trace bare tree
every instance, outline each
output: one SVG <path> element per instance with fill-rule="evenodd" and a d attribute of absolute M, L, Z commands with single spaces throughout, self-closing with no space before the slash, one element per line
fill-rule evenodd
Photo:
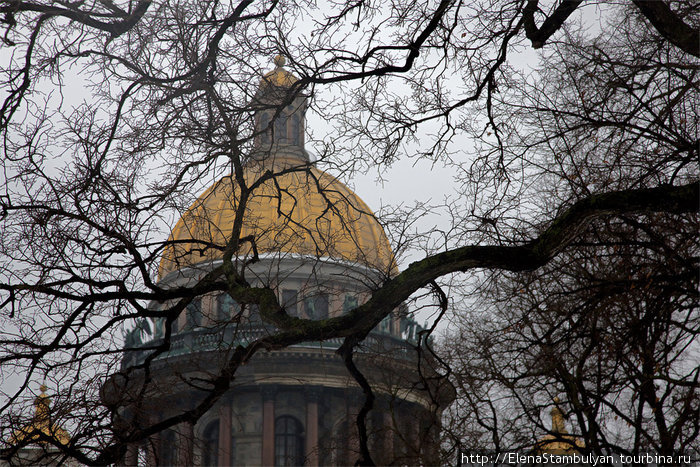
<path fill-rule="evenodd" d="M 464 397 L 458 398 L 456 417 L 470 428 L 473 439 L 467 448 L 477 450 L 486 443 L 503 450 L 531 450 L 546 433 L 558 437 L 547 416 L 555 398 L 561 399 L 559 405 L 569 417 L 570 443 L 578 438 L 589 451 L 599 454 L 623 454 L 653 452 L 668 454 L 685 451 L 693 455 L 698 433 L 698 369 L 696 365 L 698 326 L 698 297 L 696 285 L 697 218 L 673 219 L 656 218 L 653 227 L 636 219 L 595 223 L 581 241 L 545 267 L 531 274 L 490 276 L 474 313 L 463 318 L 462 331 L 449 342 L 454 361 L 452 367 Z"/>
<path fill-rule="evenodd" d="M 463 448 L 477 450 L 487 444 L 498 450 L 532 450 L 546 433 L 576 447 L 576 438 L 590 451 L 601 454 L 692 451 L 698 436 L 698 372 L 695 364 L 698 348 L 697 215 L 670 217 L 659 215 L 593 221 L 550 264 L 529 273 L 489 272 L 463 290 L 462 315 L 446 346 L 460 390 L 450 437 Z M 694 109 L 697 102 L 697 70 L 644 27 L 642 17 L 630 9 L 609 17 L 609 27 L 618 31 L 614 38 L 603 33 L 590 37 L 572 24 L 557 48 L 544 54 L 537 81 L 515 74 L 510 89 L 499 93 L 497 109 L 503 138 L 490 146 L 490 155 L 503 164 L 524 166 L 528 184 L 538 177 L 537 192 L 526 200 L 545 209 L 557 209 L 570 198 L 584 198 L 599 190 L 654 183 L 672 183 L 697 169 L 697 120 Z M 508 209 L 501 202 L 480 207 L 493 237 L 507 239 Z M 568 414 L 571 437 L 563 437 L 550 426 L 547 414 L 555 398 L 562 398 L 559 406 Z M 522 202 L 531 191 L 523 186 L 523 180 L 511 177 L 518 190 L 513 202 Z M 491 183 L 485 175 L 481 186 Z"/>
<path fill-rule="evenodd" d="M 363 375 L 353 368 L 353 351 L 387 315 L 421 293 L 434 293 L 439 319 L 449 315 L 449 283 L 474 270 L 533 271 L 584 246 L 597 224 L 622 222 L 639 240 L 662 234 L 656 225 L 682 225 L 698 211 L 697 134 L 697 51 L 698 6 L 692 2 L 637 2 L 632 6 L 609 5 L 616 23 L 603 24 L 600 36 L 587 41 L 574 27 L 578 14 L 594 7 L 584 2 L 521 0 L 467 4 L 445 1 L 428 4 L 361 2 L 333 5 L 320 11 L 310 2 L 218 2 L 154 3 L 147 1 L 48 2 L 11 0 L 0 4 L 5 30 L 2 70 L 3 102 L 0 113 L 3 150 L 1 207 L 0 296 L 2 311 L 2 377 L 19 376 L 20 388 L 3 394 L 0 418 L 10 421 L 29 396 L 29 384 L 40 376 L 68 388 L 56 403 L 74 433 L 68 445 L 49 440 L 61 454 L 90 465 L 118 462 L 127 446 L 184 421 L 194 423 L 234 384 L 237 370 L 260 349 L 277 349 L 307 340 L 345 339 L 340 351 L 360 383 Z M 449 211 L 453 224 L 437 242 L 432 232 L 411 233 L 410 223 L 422 212 L 396 213 L 403 222 L 387 222 L 396 238 L 410 241 L 396 249 L 424 248 L 426 255 L 397 273 L 389 263 L 380 279 L 374 277 L 366 301 L 342 316 L 316 321 L 288 314 L 271 284 L 254 284 L 245 271 L 258 260 L 261 237 L 244 232 L 244 214 L 256 195 L 287 197 L 277 182 L 290 174 L 310 176 L 332 215 L 342 219 L 351 211 L 367 215 L 362 206 L 327 189 L 310 163 L 265 170 L 247 179 L 243 170 L 272 124 L 261 127 L 255 116 L 265 109 L 276 116 L 302 96 L 311 96 L 311 109 L 337 126 L 337 134 L 318 143 L 318 164 L 343 175 L 367 168 L 383 169 L 400 157 L 415 156 L 454 166 L 461 188 Z M 202 384 L 202 399 L 176 416 L 147 425 L 119 425 L 119 403 L 99 402 L 104 377 L 128 355 L 119 330 L 139 319 L 163 320 L 164 337 L 152 355 L 167 351 L 172 343 L 171 326 L 192 302 L 216 292 L 226 292 L 244 307 L 254 306 L 277 331 L 228 350 Z M 174 220 L 195 201 L 195 194 L 226 175 L 238 206 L 225 234 L 165 240 Z M 182 287 L 163 287 L 156 278 L 162 256 L 186 243 L 204 254 L 219 250 L 223 263 Z M 282 52 L 297 77 L 273 102 L 259 98 L 260 84 L 270 57 Z M 636 431 L 640 443 L 658 443 L 664 449 L 696 436 L 685 432 L 684 416 L 697 426 L 697 406 L 663 423 L 681 427 L 677 436 Z M 543 65 L 532 78 L 518 75 L 509 62 L 513 54 L 527 46 L 542 50 Z M 372 409 L 372 389 L 363 384 L 368 399 L 359 420 L 361 463 L 372 464 L 363 417 Z M 137 401 L 148 389 L 152 358 L 139 364 L 141 390 L 127 396 Z M 593 240 L 614 250 L 615 229 L 608 229 Z M 672 295 L 662 308 L 675 317 L 681 310 Z M 588 406 L 576 406 L 581 422 L 595 420 Z M 21 446 L 15 442 L 2 451 L 10 459 Z M 474 137 L 480 146 L 464 151 L 464 139 Z M 600 443 L 602 432 L 592 430 L 586 440 Z M 322 257 L 329 247 L 319 242 L 315 254 Z M 654 253 L 666 258 L 673 244 Z M 610 38 L 619 30 L 625 32 L 622 40 Z"/>

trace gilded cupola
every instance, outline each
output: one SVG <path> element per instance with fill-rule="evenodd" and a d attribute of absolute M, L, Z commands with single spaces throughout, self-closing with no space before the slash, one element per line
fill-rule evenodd
<path fill-rule="evenodd" d="M 304 147 L 304 129 L 307 97 L 289 88 L 297 80 L 284 66 L 284 57 L 278 56 L 275 61 L 276 68 L 265 74 L 260 83 L 255 114 L 256 128 L 256 147 L 244 167 L 245 185 L 251 186 L 269 173 L 278 174 L 260 184 L 252 193 L 247 202 L 240 238 L 253 238 L 258 252 L 277 255 L 288 254 L 334 259 L 357 264 L 388 274 L 397 272 L 393 253 L 385 233 L 372 211 L 352 190 L 334 177 L 318 169 L 309 159 Z M 241 191 L 233 175 L 221 179 L 202 194 L 182 216 L 172 231 L 170 239 L 173 243 L 165 249 L 159 271 L 161 279 L 173 271 L 220 260 L 232 233 L 234 220 L 241 200 Z M 251 243 L 247 241 L 237 256 L 250 256 Z"/>
<path fill-rule="evenodd" d="M 55 444 L 68 445 L 70 438 L 68 432 L 53 422 L 50 406 L 50 399 L 46 392 L 47 388 L 44 384 L 40 386 L 41 393 L 37 396 L 34 402 L 35 412 L 31 423 L 14 432 L 12 436 L 12 444 Z"/>

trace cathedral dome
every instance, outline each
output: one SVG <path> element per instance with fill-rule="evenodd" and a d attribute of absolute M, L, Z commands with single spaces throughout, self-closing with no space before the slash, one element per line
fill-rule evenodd
<path fill-rule="evenodd" d="M 396 267 L 391 247 L 385 233 L 370 209 L 353 191 L 335 178 L 295 157 L 287 157 L 278 154 L 263 161 L 251 160 L 244 169 L 245 184 L 250 186 L 270 169 L 273 173 L 285 172 L 266 181 L 253 191 L 246 207 L 240 237 L 254 237 L 258 254 L 291 255 L 334 259 L 363 265 L 387 274 L 396 273 Z M 223 248 L 232 232 L 237 209 L 240 203 L 241 191 L 232 175 L 221 179 L 203 193 L 178 221 L 169 238 L 173 243 L 165 249 L 158 275 L 162 278 L 171 272 L 203 263 L 210 263 L 223 258 Z M 251 243 L 244 243 L 237 256 L 252 256 Z"/>

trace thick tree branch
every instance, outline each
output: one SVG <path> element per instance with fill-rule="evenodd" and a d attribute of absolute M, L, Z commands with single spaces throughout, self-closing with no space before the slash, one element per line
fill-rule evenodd
<path fill-rule="evenodd" d="M 356 425 L 358 429 L 360 453 L 360 457 L 355 464 L 357 466 L 372 466 L 376 465 L 372 459 L 369 449 L 369 440 L 367 432 L 366 419 L 367 416 L 373 408 L 375 397 L 371 385 L 362 372 L 358 369 L 353 360 L 354 347 L 358 344 L 358 339 L 349 336 L 338 350 L 344 361 L 346 367 L 355 380 L 362 388 L 365 398 L 363 405 L 356 418 Z"/>
<path fill-rule="evenodd" d="M 537 49 L 542 47 L 549 38 L 552 35 L 563 25 L 566 20 L 578 7 L 582 2 L 582 0 L 563 0 L 549 17 L 547 17 L 539 29 L 535 23 L 534 14 L 538 7 L 538 0 L 529 0 L 523 12 L 524 26 L 526 36 L 532 43 L 533 48 Z"/>
<path fill-rule="evenodd" d="M 594 195 L 579 201 L 554 219 L 550 225 L 536 238 L 522 245 L 510 246 L 465 246 L 427 257 L 411 264 L 408 268 L 375 291 L 367 302 L 345 315 L 321 321 L 312 321 L 287 315 L 277 302 L 272 291 L 259 293 L 261 313 L 265 319 L 280 327 L 284 331 L 265 340 L 265 347 L 269 349 L 279 348 L 301 341 L 365 335 L 379 323 L 389 311 L 397 307 L 415 292 L 440 277 L 450 274 L 480 268 L 500 269 L 514 271 L 533 270 L 546 264 L 576 239 L 592 220 L 599 217 L 636 213 L 662 212 L 677 213 L 697 212 L 700 208 L 700 184 L 695 182 L 681 186 L 663 185 L 655 188 L 633 189 Z"/>
<path fill-rule="evenodd" d="M 634 189 L 594 195 L 579 201 L 560 215 L 534 240 L 519 246 L 466 246 L 434 255 L 413 263 L 405 270 L 374 293 L 371 299 L 346 317 L 350 320 L 356 320 L 357 316 L 372 317 L 371 324 L 365 324 L 370 329 L 384 317 L 383 311 L 395 308 L 417 290 L 439 277 L 449 274 L 479 268 L 501 269 L 513 271 L 531 270 L 543 266 L 573 241 L 595 217 L 638 212 L 662 212 L 673 213 L 696 212 L 700 209 L 700 184 L 694 182 L 683 186 L 664 185 L 654 188 Z"/>
<path fill-rule="evenodd" d="M 673 44 L 690 54 L 700 58 L 700 32 L 687 24 L 673 12 L 667 3 L 663 1 L 634 0 L 634 4 L 638 7 L 641 12 L 659 33 Z"/>
<path fill-rule="evenodd" d="M 151 0 L 142 0 L 136 6 L 129 15 L 118 21 L 111 22 L 107 22 L 96 19 L 97 15 L 76 9 L 66 8 L 21 1 L 10 1 L 4 6 L 0 7 L 0 13 L 7 15 L 12 15 L 21 12 L 38 12 L 51 17 L 56 16 L 64 17 L 90 27 L 110 33 L 112 37 L 118 37 L 135 26 L 141 19 L 151 4 Z M 113 12 L 107 16 L 114 16 Z"/>

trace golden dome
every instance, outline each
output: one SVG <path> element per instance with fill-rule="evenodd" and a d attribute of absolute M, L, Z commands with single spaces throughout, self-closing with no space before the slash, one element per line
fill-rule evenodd
<path fill-rule="evenodd" d="M 286 61 L 285 57 L 281 55 L 277 55 L 274 60 L 276 68 L 264 75 L 260 83 L 260 89 L 264 89 L 269 84 L 279 87 L 290 87 L 299 80 L 294 75 L 284 68 Z"/>
<path fill-rule="evenodd" d="M 333 177 L 314 167 L 285 173 L 265 182 L 252 193 L 245 211 L 241 237 L 254 236 L 259 253 L 277 253 L 327 257 L 361 264 L 386 273 L 396 273 L 394 257 L 387 237 L 368 206 L 345 185 Z M 227 176 L 217 182 L 203 193 L 178 221 L 169 240 L 176 242 L 165 249 L 158 274 L 161 278 L 175 270 L 223 258 L 222 249 L 231 235 L 236 212 L 240 199 L 240 190 L 232 176 Z M 245 169 L 244 178 L 248 187 L 270 168 L 274 172 L 301 165 L 300 159 L 278 155 L 270 167 L 270 162 L 251 162 Z M 251 255 L 250 243 L 244 243 L 238 256 Z"/>
<path fill-rule="evenodd" d="M 51 438 L 60 444 L 65 445 L 69 444 L 70 438 L 68 432 L 57 425 L 51 424 L 50 399 L 45 392 L 47 387 L 44 385 L 40 386 L 41 393 L 35 400 L 35 413 L 32 423 L 14 432 L 10 441 L 14 444 L 25 442 L 46 444 L 49 441 L 45 438 Z"/>

